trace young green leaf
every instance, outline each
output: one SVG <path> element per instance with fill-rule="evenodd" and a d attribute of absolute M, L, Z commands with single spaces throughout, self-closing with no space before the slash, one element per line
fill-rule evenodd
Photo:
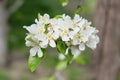
<path fill-rule="evenodd" d="M 35 56 L 29 56 L 28 65 L 30 69 L 32 72 L 36 70 L 43 59 L 45 57 L 46 51 L 45 49 L 42 49 L 42 51 L 44 55 L 42 58 L 38 57 L 37 55 Z"/>
<path fill-rule="evenodd" d="M 68 65 L 72 63 L 73 57 L 73 55 L 70 49 L 68 51 L 68 55 L 66 56 L 67 62 Z"/>
<path fill-rule="evenodd" d="M 57 48 L 60 53 L 65 54 L 67 47 L 68 46 L 64 43 L 66 42 L 64 42 L 60 39 L 58 39 L 57 42 Z"/>
<path fill-rule="evenodd" d="M 81 7 L 79 8 L 76 10 L 75 9 L 75 14 L 80 14 L 82 12 L 83 8 Z"/>
<path fill-rule="evenodd" d="M 63 18 L 62 15 L 56 15 L 55 17 L 56 19 Z"/>
<path fill-rule="evenodd" d="M 41 16 L 39 12 L 38 14 L 38 18 L 39 20 Z"/>
<path fill-rule="evenodd" d="M 62 6 L 66 6 L 68 4 L 70 0 L 60 0 L 60 1 L 62 5 Z"/>

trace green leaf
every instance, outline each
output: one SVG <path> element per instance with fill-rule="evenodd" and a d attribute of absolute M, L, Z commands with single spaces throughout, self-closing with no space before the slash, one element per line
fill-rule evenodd
<path fill-rule="evenodd" d="M 66 56 L 67 62 L 68 65 L 72 63 L 73 57 L 71 50 L 70 48 L 68 51 L 68 55 Z"/>
<path fill-rule="evenodd" d="M 79 7 L 81 8 L 78 8 L 75 12 L 75 14 L 80 14 L 83 10 L 83 8 Z"/>
<path fill-rule="evenodd" d="M 45 57 L 46 51 L 45 49 L 42 49 L 43 54 L 44 54 L 42 58 L 38 57 L 37 55 L 35 56 L 29 56 L 28 64 L 29 68 L 32 72 L 36 70 L 43 59 Z"/>
<path fill-rule="evenodd" d="M 62 70 L 66 68 L 67 66 L 67 61 L 61 61 L 57 64 L 56 69 L 58 70 Z"/>
<path fill-rule="evenodd" d="M 57 42 L 57 48 L 60 53 L 65 54 L 67 47 L 68 46 L 64 43 L 66 42 L 64 42 L 60 39 L 58 39 Z"/>
<path fill-rule="evenodd" d="M 62 15 L 57 15 L 53 18 L 60 19 L 58 18 L 63 18 Z"/>
<path fill-rule="evenodd" d="M 60 0 L 60 1 L 62 5 L 63 6 L 69 5 L 68 4 L 70 0 Z"/>
<path fill-rule="evenodd" d="M 38 14 L 38 18 L 39 20 L 41 16 L 39 12 Z"/>

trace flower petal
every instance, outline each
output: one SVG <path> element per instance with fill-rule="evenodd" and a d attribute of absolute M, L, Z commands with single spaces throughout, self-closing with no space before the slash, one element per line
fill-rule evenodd
<path fill-rule="evenodd" d="M 92 49 L 95 49 L 97 46 L 98 41 L 99 43 L 99 37 L 95 35 L 94 35 L 90 37 L 89 40 L 86 45 Z"/>
<path fill-rule="evenodd" d="M 79 50 L 81 50 L 81 51 L 85 50 L 85 46 L 82 42 L 79 46 Z"/>
<path fill-rule="evenodd" d="M 42 57 L 43 55 L 43 53 L 40 47 L 38 50 L 38 57 Z"/>
<path fill-rule="evenodd" d="M 55 40 L 59 38 L 59 32 L 54 32 L 53 35 L 53 37 Z"/>
<path fill-rule="evenodd" d="M 32 25 L 27 27 L 28 26 L 24 26 L 24 29 L 25 27 L 27 31 L 28 30 L 30 33 L 35 34 L 37 33 L 37 30 L 38 28 L 36 24 L 32 24 Z"/>
<path fill-rule="evenodd" d="M 69 37 L 67 36 L 62 36 L 62 40 L 65 41 L 69 41 Z"/>
<path fill-rule="evenodd" d="M 67 47 L 65 54 L 66 56 L 68 53 L 69 47 L 68 49 Z"/>
<path fill-rule="evenodd" d="M 34 43 L 30 41 L 26 41 L 25 45 L 26 43 L 26 47 L 27 45 L 29 47 L 34 45 Z"/>
<path fill-rule="evenodd" d="M 75 59 L 79 56 L 81 52 L 80 51 L 78 48 L 74 47 L 72 47 L 71 50 L 72 54 L 73 54 Z"/>
<path fill-rule="evenodd" d="M 38 40 L 42 41 L 46 40 L 46 35 L 44 34 L 39 34 L 35 36 Z"/>
<path fill-rule="evenodd" d="M 36 47 L 34 47 L 30 49 L 30 56 L 35 56 L 38 50 L 38 48 Z"/>
<path fill-rule="evenodd" d="M 54 40 L 50 40 L 49 45 L 52 47 L 56 47 L 56 44 Z"/>
<path fill-rule="evenodd" d="M 40 45 L 42 48 L 46 48 L 48 44 L 48 40 L 44 40 L 44 41 L 40 43 Z"/>

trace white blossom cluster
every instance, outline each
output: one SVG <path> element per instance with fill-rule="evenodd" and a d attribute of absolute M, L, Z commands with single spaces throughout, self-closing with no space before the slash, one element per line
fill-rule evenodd
<path fill-rule="evenodd" d="M 43 55 L 42 48 L 47 48 L 49 46 L 54 47 L 52 48 L 56 47 L 57 43 L 56 45 L 57 38 L 58 40 L 59 38 L 67 45 L 67 49 L 66 50 L 65 55 L 69 55 L 68 52 L 69 48 L 71 50 L 72 54 L 74 57 L 75 58 L 79 55 L 81 51 L 84 51 L 86 47 L 88 47 L 92 49 L 95 49 L 98 42 L 99 42 L 99 37 L 95 34 L 99 32 L 98 31 L 96 28 L 91 26 L 91 22 L 89 22 L 85 19 L 81 17 L 77 14 L 76 13 L 73 19 L 69 16 L 64 14 L 62 15 L 58 18 L 49 18 L 51 17 L 47 14 L 44 14 L 42 17 L 40 14 L 39 19 L 35 19 L 35 24 L 33 24 L 30 26 L 24 26 L 24 27 L 28 32 L 28 33 L 25 39 L 26 41 L 26 46 L 31 47 L 30 51 L 30 55 L 33 56 L 38 55 L 38 57 L 42 57 Z M 60 58 L 63 58 L 63 55 L 60 55 Z"/>

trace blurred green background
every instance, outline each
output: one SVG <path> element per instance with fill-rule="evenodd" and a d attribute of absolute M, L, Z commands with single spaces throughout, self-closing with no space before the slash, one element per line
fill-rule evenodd
<path fill-rule="evenodd" d="M 29 47 L 28 49 L 25 45 L 25 38 L 27 31 L 23 29 L 23 26 L 26 25 L 28 26 L 34 23 L 35 18 L 37 18 L 37 14 L 39 13 L 43 15 L 43 14 L 47 13 L 52 17 L 56 16 L 54 15 L 64 14 L 64 13 L 71 16 L 71 17 L 76 13 L 77 13 L 91 21 L 92 21 L 93 17 L 94 9 L 96 4 L 96 0 L 8 0 L 6 3 L 6 10 L 8 10 L 8 12 L 15 3 L 16 5 L 16 1 L 22 1 L 20 6 L 10 14 L 10 15 L 7 22 L 8 22 L 9 28 L 7 43 L 8 47 L 8 52 L 7 57 L 11 57 L 7 62 L 7 68 L 1 68 L 0 71 L 0 80 L 54 80 L 53 76 L 61 76 L 67 80 L 90 80 L 90 76 L 91 76 L 90 72 L 91 60 L 91 55 L 92 51 L 88 49 L 80 55 L 78 59 L 76 60 L 69 66 L 65 69 L 61 71 L 56 71 L 56 65 L 57 65 L 59 61 L 57 56 L 57 52 L 50 48 L 47 52 L 49 52 L 37 71 L 33 73 L 28 69 L 27 62 L 28 57 L 29 53 Z"/>

